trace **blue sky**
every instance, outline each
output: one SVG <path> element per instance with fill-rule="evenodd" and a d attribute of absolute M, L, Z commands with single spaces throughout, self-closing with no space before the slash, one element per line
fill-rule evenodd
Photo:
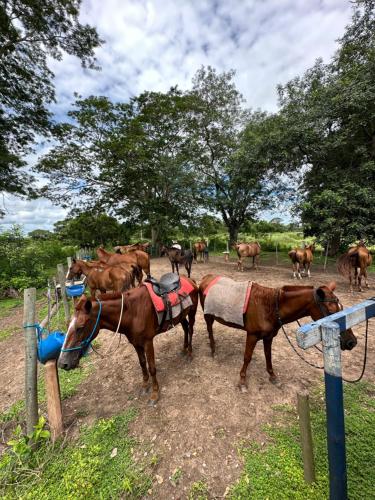
<path fill-rule="evenodd" d="M 178 84 L 183 89 L 190 87 L 192 77 L 201 65 L 211 65 L 219 71 L 231 69 L 236 71 L 235 82 L 246 99 L 248 107 L 275 111 L 277 107 L 276 85 L 303 73 L 319 56 L 328 62 L 337 47 L 336 40 L 342 35 L 351 15 L 351 3 L 345 0 L 149 0 L 82 0 L 81 20 L 95 26 L 106 43 L 97 52 L 98 62 L 102 68 L 100 72 L 83 70 L 77 59 L 67 55 L 62 61 L 51 61 L 50 66 L 55 74 L 57 102 L 52 108 L 57 119 L 63 119 L 74 100 L 73 93 L 78 91 L 82 96 L 105 95 L 114 100 L 123 101 L 145 90 L 166 91 L 170 86 Z M 6 217 L 0 221 L 0 231 L 14 222 L 23 224 L 26 231 L 38 228 L 50 229 L 55 221 L 64 218 L 66 212 L 46 200 L 24 201 L 7 195 L 4 200 L 7 211 Z"/>

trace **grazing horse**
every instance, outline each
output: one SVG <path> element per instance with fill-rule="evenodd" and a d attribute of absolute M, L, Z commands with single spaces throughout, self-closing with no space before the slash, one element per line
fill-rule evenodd
<path fill-rule="evenodd" d="M 140 250 L 146 252 L 147 254 L 150 244 L 149 242 L 143 243 L 141 243 L 137 242 L 139 243 L 129 244 L 130 245 L 116 246 L 114 248 L 115 252 L 118 253 L 125 254 L 136 250 Z"/>
<path fill-rule="evenodd" d="M 313 260 L 313 253 L 315 249 L 315 243 L 309 245 L 304 248 L 297 248 L 288 252 L 288 256 L 289 256 L 292 262 L 293 266 L 293 278 L 296 278 L 298 276 L 299 279 L 303 279 L 302 278 L 300 270 L 302 265 L 306 274 L 309 278 L 311 277 L 310 270 L 311 264 Z"/>
<path fill-rule="evenodd" d="M 94 298 L 98 289 L 102 293 L 109 291 L 114 291 L 119 292 L 124 291 L 134 286 L 135 278 L 137 274 L 137 266 L 132 265 L 129 270 L 119 266 L 110 266 L 100 267 L 90 265 L 84 261 L 73 259 L 72 264 L 69 269 L 67 279 L 70 280 L 79 275 L 84 274 L 86 277 L 87 284 L 90 289 L 91 297 Z"/>
<path fill-rule="evenodd" d="M 206 242 L 202 240 L 193 244 L 193 250 L 194 260 L 197 264 L 198 263 L 197 256 L 200 255 L 200 261 L 203 262 L 205 261 L 205 256 Z"/>
<path fill-rule="evenodd" d="M 145 252 L 138 250 L 136 250 L 124 255 L 116 253 L 112 253 L 108 252 L 101 247 L 97 248 L 97 254 L 100 261 L 109 265 L 130 264 L 138 265 L 146 274 L 148 276 L 150 276 L 150 256 Z"/>
<path fill-rule="evenodd" d="M 186 270 L 189 278 L 190 278 L 193 259 L 193 255 L 191 250 L 181 250 L 175 247 L 168 247 L 162 244 L 160 256 L 167 254 L 171 264 L 172 268 L 172 272 L 175 272 L 175 268 L 178 275 L 179 273 L 179 265 L 184 264 Z"/>
<path fill-rule="evenodd" d="M 353 291 L 352 280 L 352 271 L 354 268 L 354 285 L 356 286 L 358 281 L 358 290 L 362 292 L 362 276 L 365 280 L 365 287 L 369 287 L 367 276 L 367 269 L 372 263 L 372 256 L 362 241 L 356 246 L 351 248 L 343 255 L 338 259 L 338 270 L 341 274 L 349 279 L 349 289 L 351 293 Z"/>
<path fill-rule="evenodd" d="M 277 335 L 279 328 L 284 325 L 309 315 L 314 321 L 343 309 L 338 299 L 333 292 L 337 284 L 333 283 L 315 289 L 311 286 L 284 286 L 278 289 L 268 288 L 252 282 L 252 284 L 246 310 L 243 314 L 243 327 L 236 324 L 226 322 L 221 318 L 211 314 L 204 314 L 211 348 L 212 357 L 215 352 L 215 343 L 213 335 L 213 324 L 215 320 L 225 325 L 235 328 L 245 330 L 247 334 L 243 365 L 240 374 L 239 387 L 243 393 L 247 391 L 246 378 L 246 372 L 256 345 L 259 340 L 263 341 L 266 364 L 266 368 L 271 382 L 275 383 L 276 377 L 272 366 L 271 351 L 273 338 Z M 341 350 L 350 350 L 356 345 L 357 341 L 351 330 L 347 330 L 340 335 Z M 203 310 L 210 291 L 205 296 L 205 290 L 216 277 L 212 275 L 207 275 L 202 278 L 199 288 L 200 300 Z M 223 295 L 223 304 L 225 308 L 225 299 Z"/>
<path fill-rule="evenodd" d="M 90 300 L 83 295 L 76 304 L 73 316 L 70 323 L 62 350 L 58 360 L 58 366 L 66 370 L 75 369 L 78 365 L 80 359 L 87 349 L 90 343 L 98 334 L 100 329 L 108 329 L 125 335 L 136 350 L 143 375 L 143 392 L 147 392 L 149 388 L 149 374 L 152 379 L 152 391 L 149 403 L 153 405 L 159 398 L 159 387 L 156 375 L 155 359 L 153 341 L 155 336 L 171 327 L 171 321 L 169 320 L 159 327 L 157 315 L 152 301 L 145 285 L 120 294 L 106 294 L 96 301 Z M 183 351 L 191 360 L 192 352 L 192 340 L 195 318 L 198 302 L 198 287 L 193 281 L 183 277 L 193 285 L 193 290 L 189 293 L 192 304 L 172 320 L 174 325 L 181 323 L 184 331 L 184 338 Z"/>
<path fill-rule="evenodd" d="M 254 268 L 258 269 L 259 265 L 259 259 L 261 248 L 260 244 L 257 242 L 253 242 L 251 243 L 236 243 L 232 246 L 236 251 L 239 259 L 237 265 L 237 271 L 244 271 L 242 259 L 248 257 L 253 257 L 253 270 Z"/>

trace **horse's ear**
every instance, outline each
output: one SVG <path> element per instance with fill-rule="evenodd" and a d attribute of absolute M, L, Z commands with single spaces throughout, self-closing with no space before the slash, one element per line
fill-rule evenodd
<path fill-rule="evenodd" d="M 336 283 L 335 281 L 331 281 L 327 286 L 328 289 L 332 291 L 334 291 L 336 288 Z"/>
<path fill-rule="evenodd" d="M 75 257 L 74 259 L 73 257 L 72 262 L 75 263 L 77 262 Z"/>
<path fill-rule="evenodd" d="M 321 287 L 319 287 L 318 289 L 317 287 L 316 294 L 320 300 L 324 300 L 325 298 L 325 292 L 323 288 Z"/>
<path fill-rule="evenodd" d="M 92 303 L 90 299 L 86 300 L 86 301 L 84 305 L 85 310 L 87 313 L 88 315 L 91 311 L 92 307 Z"/>

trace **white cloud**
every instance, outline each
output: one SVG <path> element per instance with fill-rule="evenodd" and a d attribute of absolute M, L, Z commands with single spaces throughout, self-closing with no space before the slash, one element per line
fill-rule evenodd
<path fill-rule="evenodd" d="M 320 56 L 327 62 L 337 48 L 336 40 L 342 35 L 351 15 L 351 3 L 345 0 L 265 0 L 261 2 L 254 0 L 186 0 L 179 2 L 172 0 L 82 0 L 81 20 L 97 27 L 99 34 L 107 42 L 97 52 L 98 61 L 102 68 L 100 72 L 83 70 L 78 60 L 70 56 L 64 57 L 63 62 L 51 61 L 51 67 L 56 76 L 57 104 L 52 107 L 58 118 L 63 118 L 74 100 L 72 92 L 76 91 L 85 97 L 92 94 L 105 95 L 114 100 L 124 100 L 145 90 L 164 91 L 176 84 L 183 88 L 188 88 L 196 71 L 202 64 L 214 66 L 219 71 L 236 69 L 236 85 L 243 94 L 249 107 L 273 111 L 277 109 L 276 85 L 304 72 Z M 53 209 L 44 201 L 39 201 L 50 215 L 41 226 L 42 218 L 34 226 L 49 228 L 52 220 L 61 219 L 61 209 Z M 35 202 L 23 205 L 25 209 L 34 214 Z M 7 215 L 4 224 L 11 219 Z M 28 222 L 30 228 L 32 224 L 29 217 Z M 24 214 L 20 214 L 20 219 L 24 219 Z"/>

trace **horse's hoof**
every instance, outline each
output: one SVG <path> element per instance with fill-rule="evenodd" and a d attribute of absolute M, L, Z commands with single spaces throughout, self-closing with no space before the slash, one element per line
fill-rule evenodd
<path fill-rule="evenodd" d="M 245 385 L 241 384 L 240 387 L 240 392 L 243 393 L 247 393 L 248 391 L 247 387 Z"/>
<path fill-rule="evenodd" d="M 186 358 L 189 363 L 191 363 L 193 358 L 191 353 L 188 353 L 187 358 Z"/>
<path fill-rule="evenodd" d="M 185 355 L 186 357 L 187 352 L 184 348 L 182 351 L 181 349 L 180 355 L 184 357 Z"/>
<path fill-rule="evenodd" d="M 148 394 L 150 391 L 150 387 L 142 387 L 139 392 L 140 396 L 144 396 Z"/>
<path fill-rule="evenodd" d="M 215 351 L 211 351 L 211 357 L 214 358 L 215 356 Z"/>
<path fill-rule="evenodd" d="M 271 376 L 270 375 L 269 380 L 273 385 L 277 385 L 278 381 L 276 376 Z"/>
<path fill-rule="evenodd" d="M 157 403 L 157 400 L 151 399 L 149 399 L 148 402 L 148 406 L 151 407 L 156 407 Z"/>

